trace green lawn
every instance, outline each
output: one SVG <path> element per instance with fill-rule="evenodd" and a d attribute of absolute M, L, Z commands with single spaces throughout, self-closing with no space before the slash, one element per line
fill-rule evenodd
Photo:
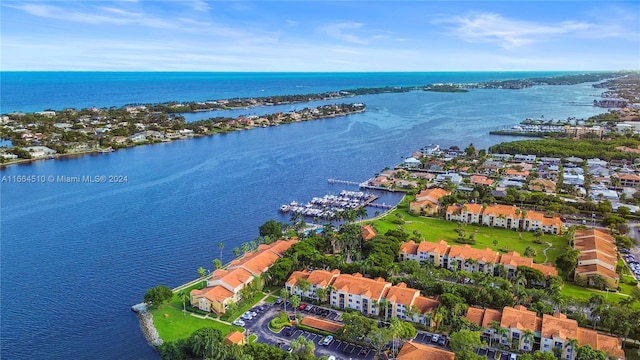
<path fill-rule="evenodd" d="M 492 248 L 503 252 L 516 251 L 522 255 L 528 245 L 537 251 L 537 256 L 533 259 L 537 263 L 544 262 L 543 250 L 547 247 L 547 242 L 553 245 L 547 252 L 548 257 L 547 262 L 553 263 L 569 243 L 563 236 L 545 235 L 541 238 L 542 244 L 534 243 L 535 237 L 529 232 L 522 233 L 511 230 L 466 224 L 464 228 L 467 235 L 475 233 L 476 244 L 472 247 L 479 248 Z M 373 222 L 374 226 L 382 233 L 392 229 L 396 229 L 399 225 L 392 222 L 396 217 L 395 213 L 400 213 L 403 217 L 405 222 L 402 226 L 405 230 L 411 233 L 417 229 L 427 241 L 444 240 L 455 246 L 458 235 L 455 231 L 458 227 L 457 223 L 435 218 L 422 217 L 411 215 L 401 207 L 385 217 Z M 497 247 L 493 243 L 494 239 L 499 241 Z"/>
<path fill-rule="evenodd" d="M 640 360 L 640 354 L 639 350 L 635 348 L 631 349 L 632 348 L 626 348 L 625 351 L 626 359 L 629 360 Z"/>
<path fill-rule="evenodd" d="M 599 294 L 605 297 L 605 301 L 617 303 L 622 299 L 627 297 L 625 294 L 630 292 L 633 287 L 629 285 L 622 284 L 622 294 L 614 292 L 609 291 L 609 292 L 593 289 L 581 287 L 574 284 L 569 283 L 565 283 L 562 292 L 567 296 L 583 300 L 589 300 L 593 294 Z M 640 308 L 640 303 L 636 303 L 634 308 Z"/>
<path fill-rule="evenodd" d="M 271 295 L 269 295 L 265 300 L 264 299 L 265 303 L 274 304 L 278 297 Z"/>
<path fill-rule="evenodd" d="M 184 317 L 182 310 L 169 305 L 163 305 L 158 308 L 151 310 L 154 324 L 161 338 L 165 341 L 173 341 L 180 338 L 188 338 L 195 330 L 206 327 L 214 327 L 220 330 L 224 337 L 233 330 L 237 330 L 243 332 L 243 328 L 230 325 L 217 321 L 209 319 L 202 319 L 191 316 L 188 312 Z M 166 313 L 168 316 L 164 317 Z"/>
<path fill-rule="evenodd" d="M 258 338 L 257 335 L 253 334 L 248 337 L 248 342 L 255 342 L 257 339 Z"/>

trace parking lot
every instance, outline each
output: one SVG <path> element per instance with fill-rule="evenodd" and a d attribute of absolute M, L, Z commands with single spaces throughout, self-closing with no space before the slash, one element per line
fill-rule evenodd
<path fill-rule="evenodd" d="M 640 280 L 640 261 L 638 261 L 638 256 L 633 254 L 627 249 L 622 248 L 620 251 L 623 258 L 627 264 L 630 270 L 637 279 Z"/>
<path fill-rule="evenodd" d="M 287 327 L 283 328 L 278 334 L 274 333 L 269 329 L 268 325 L 271 319 L 275 317 L 279 311 L 283 310 L 284 304 L 277 305 L 263 304 L 261 310 L 256 307 L 250 310 L 258 314 L 254 317 L 242 319 L 244 320 L 247 336 L 254 334 L 258 336 L 257 342 L 265 343 L 276 346 L 286 351 L 290 349 L 291 342 L 301 336 L 313 341 L 316 346 L 315 354 L 317 357 L 334 355 L 336 359 L 370 360 L 374 358 L 375 352 L 373 350 L 338 340 L 334 340 L 328 345 L 320 345 L 320 341 L 324 338 L 324 336 L 295 328 Z M 332 320 L 340 319 L 341 313 L 333 310 L 322 308 L 318 308 L 317 312 L 311 311 L 297 311 L 304 315 L 311 315 Z M 291 304 L 287 304 L 287 311 L 292 312 Z"/>

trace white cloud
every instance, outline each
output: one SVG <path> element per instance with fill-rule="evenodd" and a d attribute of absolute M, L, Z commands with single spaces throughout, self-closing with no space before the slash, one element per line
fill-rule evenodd
<path fill-rule="evenodd" d="M 550 24 L 539 23 L 528 21 L 509 19 L 494 13 L 483 13 L 466 16 L 458 16 L 451 19 L 442 19 L 435 22 L 440 23 L 448 23 L 453 25 L 453 33 L 457 36 L 465 41 L 475 43 L 497 43 L 505 49 L 523 46 L 536 42 L 544 41 L 557 36 L 570 34 L 579 35 L 596 30 L 596 26 L 587 22 L 573 21 L 566 21 Z"/>
<path fill-rule="evenodd" d="M 192 8 L 197 11 L 202 12 L 208 12 L 211 8 L 209 4 L 204 1 L 200 0 L 197 0 L 192 3 Z"/>
<path fill-rule="evenodd" d="M 369 43 L 369 39 L 362 38 L 352 33 L 353 30 L 361 29 L 365 24 L 354 22 L 341 22 L 327 25 L 320 28 L 320 31 L 334 38 L 347 42 L 363 45 Z"/>

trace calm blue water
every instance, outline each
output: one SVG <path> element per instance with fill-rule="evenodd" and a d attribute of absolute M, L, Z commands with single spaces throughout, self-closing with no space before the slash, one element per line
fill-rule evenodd
<path fill-rule="evenodd" d="M 531 117 L 560 118 L 589 116 L 602 111 L 589 106 L 600 91 L 586 84 L 574 86 L 539 87 L 517 91 L 501 90 L 479 90 L 466 93 L 427 93 L 389 94 L 360 97 L 369 110 L 362 114 L 133 148 L 105 155 L 95 155 L 9 167 L 0 171 L 0 176 L 29 175 L 61 176 L 127 175 L 127 184 L 29 184 L 1 183 L 0 305 L 1 321 L 0 345 L 2 359 L 158 359 L 157 354 L 147 346 L 130 306 L 140 301 L 146 289 L 161 283 L 173 287 L 197 277 L 197 267 L 212 268 L 212 259 L 218 256 L 217 242 L 224 242 L 225 262 L 230 259 L 233 247 L 256 238 L 258 226 L 272 218 L 288 221 L 276 212 L 281 204 L 354 188 L 327 184 L 327 178 L 361 181 L 398 162 L 413 151 L 429 143 L 484 147 L 510 138 L 489 136 L 486 132 Z M 362 86 L 369 80 L 355 73 L 352 87 L 347 75 L 288 75 L 282 79 L 270 74 L 255 75 L 239 74 L 237 80 L 219 79 L 218 90 L 184 89 L 184 95 L 177 89 L 198 82 L 198 74 L 168 74 L 157 81 L 147 74 L 118 74 L 128 81 L 110 81 L 104 73 L 94 74 L 44 74 L 42 81 L 34 80 L 39 73 L 11 74 L 15 78 L 30 78 L 21 88 L 13 82 L 14 95 L 5 96 L 6 73 L 3 74 L 3 109 L 24 110 L 81 106 L 86 102 L 101 106 L 183 97 L 218 98 L 269 89 L 276 94 L 279 82 L 285 94 L 299 84 L 316 83 L 304 92 Z M 386 76 L 390 84 L 423 82 L 439 75 L 384 74 L 374 80 L 380 86 Z M 474 74 L 458 75 L 455 81 L 474 81 L 481 76 L 488 78 L 514 77 L 510 74 Z M 93 87 L 100 93 L 81 98 L 82 89 Z M 205 84 L 222 75 L 205 74 Z M 255 114 L 266 110 L 258 108 L 244 111 Z"/>
<path fill-rule="evenodd" d="M 199 101 L 243 97 L 255 97 L 271 95 L 314 93 L 364 87 L 423 85 L 437 83 L 457 83 L 553 76 L 572 72 L 466 72 L 394 73 L 255 73 L 147 72 L 142 73 L 130 72 L 0 72 L 0 113 L 7 113 L 16 111 L 29 112 L 53 109 L 121 106 L 134 103 L 154 103 L 170 101 Z"/>

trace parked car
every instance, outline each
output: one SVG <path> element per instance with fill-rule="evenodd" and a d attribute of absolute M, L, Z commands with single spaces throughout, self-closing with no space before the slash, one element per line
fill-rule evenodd
<path fill-rule="evenodd" d="M 243 327 L 245 326 L 245 322 L 243 320 L 237 319 L 231 323 L 234 324 L 232 325 Z"/>
<path fill-rule="evenodd" d="M 439 337 L 438 342 L 439 345 L 444 346 L 447 344 L 447 340 L 448 340 L 446 336 L 443 335 Z"/>
<path fill-rule="evenodd" d="M 307 304 L 305 303 L 301 303 L 299 307 L 299 310 L 303 311 L 307 306 Z"/>
<path fill-rule="evenodd" d="M 314 309 L 314 305 L 308 305 L 305 309 L 306 312 L 310 312 Z"/>
<path fill-rule="evenodd" d="M 432 339 L 431 337 L 431 342 L 437 343 L 440 337 L 439 334 L 433 334 Z"/>
<path fill-rule="evenodd" d="M 275 302 L 276 305 L 280 305 L 283 301 L 283 299 L 281 298 L 277 298 Z"/>
<path fill-rule="evenodd" d="M 286 336 L 290 336 L 289 337 L 293 335 L 297 330 L 297 328 L 295 327 L 291 327 L 290 329 L 289 327 L 289 330 L 286 334 Z"/>
<path fill-rule="evenodd" d="M 247 312 L 246 312 L 241 315 L 241 317 L 242 319 L 247 320 L 251 320 L 253 319 L 253 315 L 251 313 Z"/>
<path fill-rule="evenodd" d="M 327 336 L 321 340 L 319 344 L 322 345 L 326 346 L 330 344 L 333 340 L 333 336 L 331 335 L 329 335 Z"/>

